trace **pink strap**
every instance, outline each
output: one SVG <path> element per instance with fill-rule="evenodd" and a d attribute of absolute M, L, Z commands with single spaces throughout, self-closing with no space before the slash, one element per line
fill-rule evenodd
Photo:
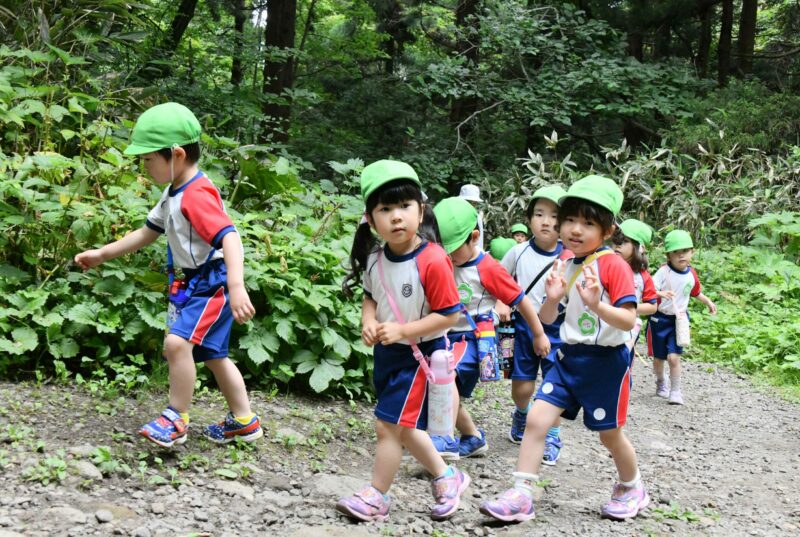
<path fill-rule="evenodd" d="M 383 252 L 379 251 L 377 258 L 377 262 L 379 277 L 386 293 L 389 304 L 397 320 L 402 324 L 406 324 L 405 319 L 396 303 L 392 292 L 386 283 L 382 264 Z M 429 382 L 434 382 L 434 376 L 430 368 L 427 360 L 415 342 L 409 338 L 409 342 L 414 356 L 419 363 Z"/>

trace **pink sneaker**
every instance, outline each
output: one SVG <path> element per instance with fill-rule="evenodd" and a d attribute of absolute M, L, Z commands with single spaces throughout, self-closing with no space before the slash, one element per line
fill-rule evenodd
<path fill-rule="evenodd" d="M 459 505 L 461 496 L 471 482 L 470 477 L 465 473 L 453 467 L 454 475 L 447 477 L 439 477 L 434 479 L 431 483 L 432 492 L 436 502 L 431 511 L 431 518 L 434 520 L 444 520 L 451 517 L 455 512 Z"/>
<path fill-rule="evenodd" d="M 494 501 L 488 501 L 483 503 L 480 508 L 480 512 L 483 514 L 505 522 L 521 522 L 535 518 L 535 510 L 533 502 L 528 496 L 515 488 L 511 488 L 503 493 Z"/>
<path fill-rule="evenodd" d="M 649 497 L 641 481 L 638 486 L 632 487 L 626 487 L 620 484 L 615 484 L 612 494 L 611 500 L 602 508 L 602 517 L 611 519 L 622 520 L 635 517 L 640 512 L 648 506 L 649 502 Z"/>
<path fill-rule="evenodd" d="M 359 491 L 350 497 L 342 498 L 337 502 L 336 509 L 340 512 L 350 517 L 365 521 L 376 521 L 381 522 L 387 520 L 391 501 L 384 498 L 383 494 L 371 485 L 366 485 Z"/>

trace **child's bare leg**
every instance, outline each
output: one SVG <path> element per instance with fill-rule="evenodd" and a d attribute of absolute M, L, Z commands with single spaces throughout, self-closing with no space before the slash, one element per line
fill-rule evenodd
<path fill-rule="evenodd" d="M 462 435 L 471 436 L 481 436 L 469 413 L 462 405 L 458 407 L 456 422 L 456 427 Z"/>
<path fill-rule="evenodd" d="M 174 334 L 170 334 L 165 338 L 164 353 L 169 365 L 169 382 L 170 386 L 169 397 L 169 403 L 177 412 L 187 413 L 192 400 L 196 376 L 196 368 L 193 358 L 192 352 L 194 344 Z"/>
<path fill-rule="evenodd" d="M 243 417 L 250 416 L 252 413 L 244 381 L 241 373 L 233 362 L 228 357 L 209 360 L 204 363 L 211 370 L 220 389 L 225 398 L 231 412 L 237 417 Z"/>
<path fill-rule="evenodd" d="M 665 364 L 665 360 L 654 358 L 653 361 L 653 370 L 655 375 L 657 379 L 665 379 L 664 372 Z"/>
<path fill-rule="evenodd" d="M 411 455 L 415 457 L 430 474 L 435 477 L 442 475 L 447 469 L 447 465 L 435 448 L 432 441 L 426 432 L 421 430 L 411 428 L 396 426 L 400 429 L 399 436 L 400 440 Z"/>
<path fill-rule="evenodd" d="M 545 437 L 550 428 L 563 411 L 563 409 L 555 406 L 548 402 L 541 400 L 536 400 L 528 414 L 525 431 L 520 447 L 517 466 L 517 472 L 523 472 L 529 474 L 537 474 L 540 468 L 545 446 Z"/>
<path fill-rule="evenodd" d="M 680 355 L 672 353 L 668 354 L 667 361 L 669 364 L 669 368 L 670 378 L 676 377 L 680 378 L 682 370 L 681 365 Z M 662 366 L 663 369 L 663 363 Z"/>
<path fill-rule="evenodd" d="M 535 381 L 531 380 L 512 380 L 512 398 L 515 404 L 518 409 L 527 409 L 533 395 L 535 386 Z"/>
<path fill-rule="evenodd" d="M 599 436 L 601 441 L 611 454 L 618 472 L 620 482 L 629 482 L 637 479 L 638 469 L 638 465 L 635 450 L 621 429 L 618 428 L 599 432 Z"/>
<path fill-rule="evenodd" d="M 403 446 L 400 437 L 402 427 L 398 425 L 388 423 L 378 419 L 376 423 L 377 442 L 372 481 L 371 485 L 386 495 L 392 483 L 401 463 Z"/>

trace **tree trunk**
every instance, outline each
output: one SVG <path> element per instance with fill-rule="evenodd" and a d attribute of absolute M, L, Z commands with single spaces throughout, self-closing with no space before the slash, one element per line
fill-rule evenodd
<path fill-rule="evenodd" d="M 670 57 L 671 41 L 672 37 L 671 32 L 671 27 L 669 22 L 664 22 L 657 28 L 655 37 L 654 50 L 654 59 L 661 60 Z"/>
<path fill-rule="evenodd" d="M 699 77 L 704 78 L 708 76 L 708 70 L 709 56 L 712 34 L 712 21 L 714 10 L 714 6 L 708 6 L 701 11 L 698 16 L 700 20 L 701 27 L 698 45 L 698 51 L 695 60 L 695 66 Z"/>
<path fill-rule="evenodd" d="M 265 31 L 266 59 L 263 72 L 264 78 L 262 89 L 265 99 L 262 105 L 262 111 L 264 115 L 264 126 L 263 136 L 277 142 L 287 142 L 290 123 L 291 104 L 285 101 L 284 91 L 293 88 L 294 70 L 294 56 L 288 49 L 294 49 L 296 16 L 296 0 L 270 0 L 267 13 L 267 25 Z M 272 55 L 277 52 L 282 52 L 281 59 L 273 59 Z"/>
<path fill-rule="evenodd" d="M 637 30 L 629 30 L 627 34 L 627 49 L 628 55 L 637 59 L 638 61 L 643 62 L 643 46 L 644 42 L 642 33 Z"/>
<path fill-rule="evenodd" d="M 752 73 L 753 59 L 756 31 L 758 0 L 743 0 L 741 14 L 739 24 L 738 49 L 738 66 L 739 72 L 743 75 L 747 75 Z"/>
<path fill-rule="evenodd" d="M 720 33 L 718 48 L 718 85 L 725 86 L 730 73 L 731 57 L 732 24 L 733 18 L 733 9 L 732 0 L 722 0 L 722 13 Z"/>
<path fill-rule="evenodd" d="M 247 16 L 246 11 L 245 0 L 234 0 L 234 48 L 232 57 L 231 80 L 231 84 L 238 87 L 241 83 L 243 76 L 242 55 L 244 44 L 244 29 Z"/>
<path fill-rule="evenodd" d="M 197 0 L 182 0 L 175 16 L 171 24 L 171 31 L 165 41 L 164 48 L 170 56 L 175 51 L 191 21 L 194 15 L 197 3 Z"/>

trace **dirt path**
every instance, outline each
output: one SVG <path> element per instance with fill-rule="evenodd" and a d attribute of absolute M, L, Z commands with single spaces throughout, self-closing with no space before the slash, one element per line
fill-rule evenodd
<path fill-rule="evenodd" d="M 255 406 L 263 416 L 268 438 L 254 449 L 212 446 L 195 432 L 185 445 L 174 450 L 157 450 L 133 434 L 144 420 L 160 412 L 164 397 L 145 394 L 138 399 L 106 397 L 64 387 L 0 384 L 0 537 L 15 535 L 133 535 L 138 537 L 175 535 L 390 536 L 431 534 L 440 537 L 484 535 L 800 535 L 800 407 L 763 393 L 730 372 L 703 364 L 687 364 L 684 382 L 688 406 L 674 407 L 655 397 L 651 375 L 638 363 L 635 370 L 628 433 L 637 449 L 643 474 L 654 502 L 640 518 L 623 523 L 601 520 L 598 509 L 609 495 L 614 475 L 612 462 L 595 437 L 578 422 L 564 425 L 565 450 L 557 466 L 541 471 L 546 484 L 533 521 L 507 527 L 491 522 L 478 513 L 478 504 L 508 487 L 518 448 L 506 440 L 510 405 L 508 383 L 490 383 L 470 408 L 487 433 L 491 451 L 486 458 L 462 460 L 459 465 L 474 477 L 458 515 L 446 522 L 433 524 L 427 516 L 430 499 L 427 480 L 411 462 L 404 464 L 392 493 L 396 500 L 389 523 L 354 525 L 333 511 L 334 500 L 361 485 L 369 476 L 374 439 L 370 406 L 255 394 Z M 192 414 L 193 426 L 219 419 L 222 402 L 216 394 L 201 396 Z"/>

